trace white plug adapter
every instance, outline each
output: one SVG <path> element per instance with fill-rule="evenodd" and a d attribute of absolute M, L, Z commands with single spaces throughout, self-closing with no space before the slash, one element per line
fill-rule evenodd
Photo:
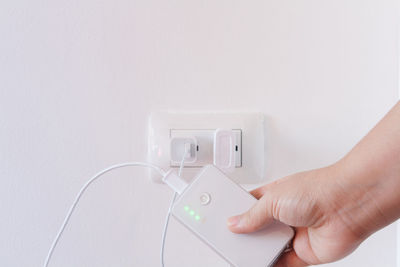
<path fill-rule="evenodd" d="M 170 165 L 173 166 L 179 166 L 181 162 L 184 155 L 186 155 L 185 159 L 185 163 L 188 164 L 195 162 L 197 159 L 197 139 L 194 137 L 175 137 L 170 139 Z"/>

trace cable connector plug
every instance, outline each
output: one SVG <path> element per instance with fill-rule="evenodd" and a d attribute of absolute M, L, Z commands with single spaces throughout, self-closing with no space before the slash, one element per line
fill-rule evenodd
<path fill-rule="evenodd" d="M 170 169 L 164 176 L 162 179 L 164 183 L 168 185 L 171 188 L 178 194 L 181 194 L 185 189 L 188 185 L 188 183 L 178 176 L 173 169 Z"/>

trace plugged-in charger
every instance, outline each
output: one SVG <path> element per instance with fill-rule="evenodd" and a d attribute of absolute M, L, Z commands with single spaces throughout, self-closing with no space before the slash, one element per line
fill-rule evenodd
<path fill-rule="evenodd" d="M 194 137 L 188 136 L 190 137 L 177 137 L 171 138 L 170 143 L 170 150 L 171 166 L 179 166 L 182 160 L 182 157 L 185 156 L 184 160 L 186 164 L 195 162 L 197 159 L 197 139 Z"/>

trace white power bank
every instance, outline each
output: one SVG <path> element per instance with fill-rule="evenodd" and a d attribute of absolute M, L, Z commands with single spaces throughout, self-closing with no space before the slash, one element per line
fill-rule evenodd
<path fill-rule="evenodd" d="M 294 233 L 292 228 L 279 222 L 275 222 L 263 230 L 248 234 L 236 234 L 231 232 L 227 227 L 227 219 L 232 216 L 241 214 L 253 206 L 257 200 L 245 190 L 229 178 L 217 168 L 214 166 L 210 165 L 203 168 L 194 180 L 182 193 L 173 206 L 172 213 L 174 217 L 233 266 L 238 267 L 261 267 L 272 266 L 274 262 L 279 256 L 293 237 Z"/>

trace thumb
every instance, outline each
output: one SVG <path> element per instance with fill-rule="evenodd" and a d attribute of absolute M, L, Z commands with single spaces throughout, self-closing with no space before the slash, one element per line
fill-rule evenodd
<path fill-rule="evenodd" d="M 268 194 L 264 194 L 264 196 L 258 200 L 256 204 L 252 208 L 246 212 L 240 215 L 235 216 L 228 219 L 227 223 L 230 230 L 235 233 L 248 233 L 256 231 L 262 228 L 273 221 L 273 205 L 272 200 L 268 196 Z"/>

